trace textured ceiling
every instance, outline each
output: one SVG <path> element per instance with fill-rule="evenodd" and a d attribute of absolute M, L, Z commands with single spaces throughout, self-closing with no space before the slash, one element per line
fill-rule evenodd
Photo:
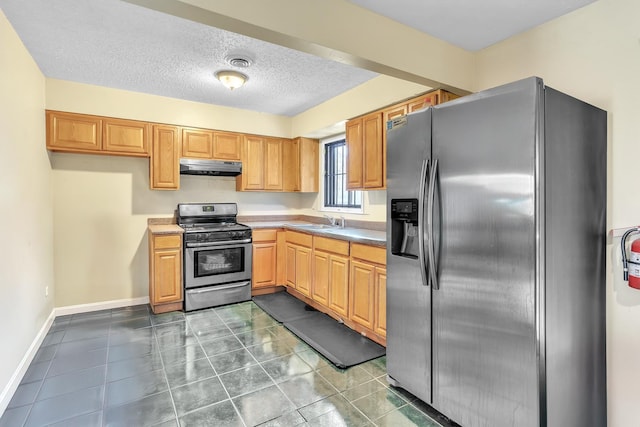
<path fill-rule="evenodd" d="M 471 51 L 479 50 L 591 3 L 597 0 L 427 0 L 347 0 L 353 3 L 445 41 Z"/>
<path fill-rule="evenodd" d="M 116 0 L 0 0 L 0 7 L 46 77 L 53 78 L 275 114 L 294 116 L 374 77 L 375 73 L 211 27 Z M 214 78 L 214 72 L 221 69 L 235 69 L 248 75 L 250 80 L 242 87 L 231 92 Z M 240 53 L 253 59 L 253 64 L 245 69 L 230 66 L 225 60 L 228 54 Z"/>
<path fill-rule="evenodd" d="M 220 29 L 117 0 L 0 0 L 0 7 L 42 71 L 47 77 L 244 109 L 287 116 L 294 116 L 375 77 L 375 73 Z M 347 0 L 468 50 L 479 49 L 594 1 L 592 0 L 404 0 Z M 224 60 L 233 53 L 248 56 L 254 63 L 247 69 L 234 68 L 250 76 L 246 85 L 231 92 L 215 79 L 214 72 L 223 69 L 235 69 Z"/>

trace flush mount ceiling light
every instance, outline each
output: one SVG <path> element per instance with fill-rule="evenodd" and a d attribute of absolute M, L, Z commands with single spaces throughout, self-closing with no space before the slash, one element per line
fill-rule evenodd
<path fill-rule="evenodd" d="M 221 81 L 223 85 L 224 85 L 231 90 L 241 87 L 248 79 L 246 75 L 236 71 L 230 70 L 223 70 L 215 73 L 216 78 Z"/>

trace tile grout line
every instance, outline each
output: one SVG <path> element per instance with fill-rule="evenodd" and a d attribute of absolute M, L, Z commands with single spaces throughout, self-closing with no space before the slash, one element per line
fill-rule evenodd
<path fill-rule="evenodd" d="M 177 425 L 181 425 L 178 417 L 177 410 L 170 383 L 169 382 L 165 364 L 160 350 L 160 344 L 156 332 L 156 325 L 154 325 L 152 320 L 153 313 L 149 313 L 149 320 L 151 324 L 151 328 L 153 333 L 153 339 L 157 346 L 158 357 L 160 358 L 160 362 L 162 367 L 162 371 L 166 382 L 173 409 L 175 420 Z M 185 321 L 186 324 L 186 318 Z"/>
<path fill-rule="evenodd" d="M 212 363 L 202 344 L 198 335 L 194 334 L 195 337 L 209 364 L 215 373 L 217 378 L 226 394 L 236 413 L 245 427 L 251 427 L 246 424 L 240 412 L 235 404 L 222 380 L 221 381 L 220 376 L 215 368 Z M 232 334 L 232 336 L 236 337 L 232 330 L 228 327 L 226 323 L 218 314 L 215 310 L 211 309 L 211 312 L 216 315 L 218 319 L 222 321 L 224 325 Z M 185 314 L 185 322 L 188 322 L 190 328 L 190 322 Z M 194 412 L 203 408 L 202 407 L 188 413 Z M 213 406 L 215 404 L 208 405 L 205 407 Z M 216 404 L 222 402 L 217 402 Z"/>

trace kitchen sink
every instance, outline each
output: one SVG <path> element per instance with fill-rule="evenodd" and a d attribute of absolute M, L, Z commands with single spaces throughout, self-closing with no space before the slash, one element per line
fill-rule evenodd
<path fill-rule="evenodd" d="M 321 229 L 327 229 L 336 228 L 332 226 L 325 224 L 296 224 L 291 226 L 298 228 L 314 230 Z"/>

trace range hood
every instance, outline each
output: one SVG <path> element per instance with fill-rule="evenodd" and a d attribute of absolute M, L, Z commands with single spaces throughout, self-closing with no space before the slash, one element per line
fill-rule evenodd
<path fill-rule="evenodd" d="M 201 159 L 190 159 L 182 158 L 180 161 L 180 174 L 187 175 L 198 175 L 221 176 L 236 176 L 242 174 L 242 163 L 238 161 L 203 160 Z"/>

